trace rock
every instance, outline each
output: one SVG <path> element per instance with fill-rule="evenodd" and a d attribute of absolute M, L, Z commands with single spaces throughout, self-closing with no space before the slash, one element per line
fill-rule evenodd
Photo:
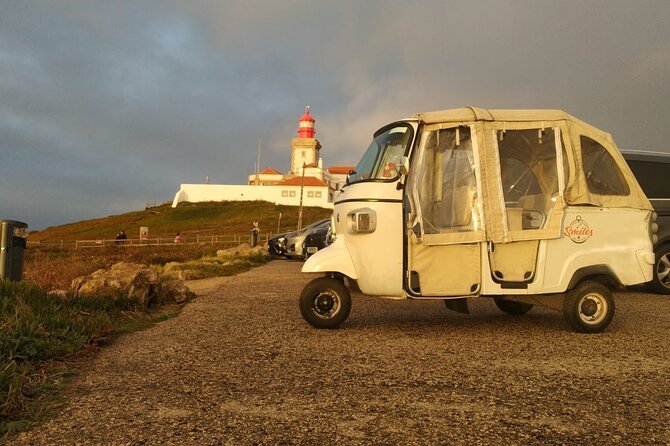
<path fill-rule="evenodd" d="M 154 301 L 161 303 L 174 302 L 180 303 L 188 300 L 195 295 L 183 284 L 183 280 L 173 275 L 179 271 L 159 277 L 158 273 L 153 269 L 144 265 L 122 262 L 113 265 L 110 270 L 99 270 L 90 275 L 77 278 L 73 280 L 71 287 L 75 294 L 82 296 L 98 296 L 103 295 L 112 298 L 123 296 L 135 299 L 145 307 Z"/>
<path fill-rule="evenodd" d="M 146 266 L 137 264 L 121 262 L 113 265 L 109 271 L 99 270 L 90 275 L 74 279 L 71 286 L 76 295 L 87 296 L 103 295 L 114 298 L 120 296 L 126 296 L 137 300 L 141 304 L 147 307 L 155 295 L 155 290 L 159 275 L 152 269 Z"/>
<path fill-rule="evenodd" d="M 183 303 L 188 301 L 195 297 L 195 293 L 190 290 L 184 283 L 183 280 L 162 276 L 160 279 L 158 289 L 159 303 Z"/>
<path fill-rule="evenodd" d="M 267 248 L 261 246 L 251 247 L 248 243 L 244 243 L 236 247 L 217 251 L 217 257 L 247 256 L 252 254 L 265 253 Z"/>

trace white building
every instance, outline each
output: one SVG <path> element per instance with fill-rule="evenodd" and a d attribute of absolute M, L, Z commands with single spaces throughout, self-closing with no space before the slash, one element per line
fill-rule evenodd
<path fill-rule="evenodd" d="M 172 207 L 177 207 L 180 202 L 247 201 L 263 200 L 282 205 L 299 205 L 302 191 L 302 202 L 304 206 L 332 208 L 334 198 L 346 181 L 347 173 L 355 167 L 351 166 L 335 166 L 324 169 L 322 160 L 320 156 L 321 144 L 315 137 L 315 120 L 309 115 L 309 107 L 305 107 L 305 114 L 299 119 L 298 137 L 292 139 L 292 146 L 290 170 L 286 175 L 270 167 L 258 173 L 249 174 L 247 185 L 200 184 L 181 184 L 179 191 L 175 195 Z"/>

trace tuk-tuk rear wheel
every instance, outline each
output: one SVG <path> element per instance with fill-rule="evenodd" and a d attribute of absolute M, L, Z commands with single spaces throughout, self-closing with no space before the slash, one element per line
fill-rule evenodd
<path fill-rule="evenodd" d="M 610 325 L 615 313 L 615 305 L 613 296 L 610 290 L 601 283 L 592 281 L 587 281 L 582 283 L 566 294 L 563 304 L 563 313 L 565 318 L 568 323 L 575 331 L 583 333 L 596 333 L 604 331 Z"/>
<path fill-rule="evenodd" d="M 347 319 L 351 309 L 351 297 L 347 288 L 341 280 L 329 277 L 320 277 L 309 282 L 302 291 L 299 304 L 301 313 L 304 319 L 311 325 L 317 328 L 335 328 Z"/>

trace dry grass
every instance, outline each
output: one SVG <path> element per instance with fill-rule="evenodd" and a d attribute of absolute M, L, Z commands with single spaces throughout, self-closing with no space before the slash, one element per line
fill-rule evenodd
<path fill-rule="evenodd" d="M 175 232 L 180 232 L 183 238 L 198 235 L 248 235 L 253 222 L 258 220 L 262 235 L 291 231 L 297 227 L 299 210 L 296 206 L 279 206 L 268 202 L 256 201 L 254 202 L 231 202 L 183 203 L 176 208 L 166 205 L 149 209 L 53 227 L 30 234 L 29 241 L 51 241 L 94 240 L 98 239 L 113 240 L 119 230 L 124 230 L 129 237 L 138 238 L 140 227 L 149 227 L 150 237 L 174 237 Z M 307 224 L 328 217 L 332 214 L 332 210 L 305 206 L 303 210 L 303 223 Z"/>
<path fill-rule="evenodd" d="M 209 245 L 202 246 L 196 245 L 177 245 L 175 246 L 117 247 L 113 246 L 87 249 L 35 248 L 27 248 L 24 265 L 24 281 L 34 283 L 44 290 L 69 289 L 72 280 L 77 277 L 90 274 L 99 269 L 107 269 L 115 263 L 123 261 L 148 265 L 163 265 L 169 262 L 184 262 L 198 259 L 202 257 L 215 255 L 218 247 Z"/>

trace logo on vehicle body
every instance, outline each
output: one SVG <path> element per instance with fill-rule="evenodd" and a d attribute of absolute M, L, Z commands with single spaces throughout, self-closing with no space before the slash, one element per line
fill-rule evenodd
<path fill-rule="evenodd" d="M 589 228 L 588 224 L 583 220 L 581 216 L 577 216 L 564 230 L 564 234 L 568 237 L 575 243 L 581 244 L 588 240 L 593 234 L 593 229 Z"/>

